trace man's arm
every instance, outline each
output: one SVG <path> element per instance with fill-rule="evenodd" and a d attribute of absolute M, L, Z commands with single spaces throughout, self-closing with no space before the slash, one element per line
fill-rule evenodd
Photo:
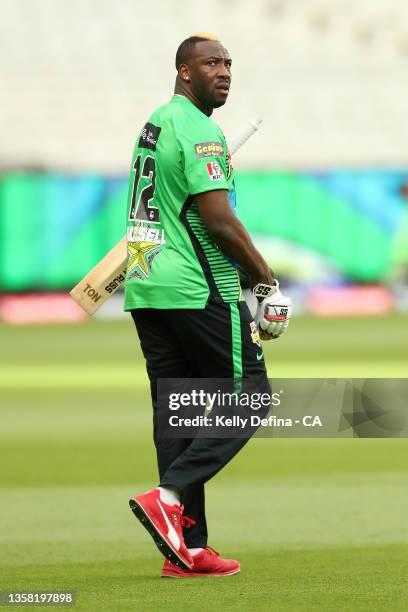
<path fill-rule="evenodd" d="M 246 229 L 232 211 L 227 190 L 214 190 L 195 195 L 201 216 L 211 236 L 216 244 L 226 256 L 239 264 L 250 277 L 252 287 L 259 283 L 274 285 L 274 274 L 254 245 Z"/>

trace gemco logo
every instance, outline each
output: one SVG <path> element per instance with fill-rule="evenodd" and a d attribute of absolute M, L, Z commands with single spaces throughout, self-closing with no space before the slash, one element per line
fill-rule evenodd
<path fill-rule="evenodd" d="M 224 145 L 220 142 L 205 142 L 203 143 L 195 144 L 194 146 L 196 155 L 198 158 L 214 156 L 224 156 Z"/>

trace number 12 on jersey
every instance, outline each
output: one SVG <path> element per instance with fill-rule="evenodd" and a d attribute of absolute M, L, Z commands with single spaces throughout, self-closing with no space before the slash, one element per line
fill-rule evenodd
<path fill-rule="evenodd" d="M 142 154 L 139 153 L 137 156 L 133 165 L 134 176 L 129 214 L 129 220 L 136 220 L 145 221 L 151 223 L 160 223 L 160 218 L 158 208 L 152 204 L 155 195 L 156 175 L 156 162 L 153 156 L 147 154 L 142 161 Z"/>

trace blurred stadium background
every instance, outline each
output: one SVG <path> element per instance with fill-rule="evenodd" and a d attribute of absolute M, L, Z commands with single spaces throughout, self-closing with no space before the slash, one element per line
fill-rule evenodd
<path fill-rule="evenodd" d="M 407 596 L 403 566 L 407 553 L 407 446 L 405 440 L 254 440 L 208 488 L 211 544 L 242 559 L 245 572 L 231 585 L 196 584 L 185 591 L 153 580 L 161 561 L 126 509 L 127 496 L 155 482 L 149 391 L 136 335 L 122 308 L 120 295 L 106 303 L 92 322 L 73 304 L 66 292 L 123 236 L 128 170 L 136 134 L 152 109 L 170 98 L 175 78 L 174 55 L 179 42 L 196 31 L 219 32 L 233 59 L 233 88 L 227 105 L 213 115 L 229 139 L 252 114 L 264 117 L 261 128 L 235 157 L 239 216 L 295 301 L 295 317 L 286 338 L 264 345 L 271 377 L 407 377 L 408 356 L 408 82 L 408 8 L 405 0 L 330 0 L 217 0 L 144 3 L 138 0 L 0 0 L 2 98 L 0 121 L 0 243 L 1 424 L 0 589 L 75 589 L 83 609 L 127 609 L 143 604 L 143 609 L 180 609 L 181 603 L 198 610 L 205 595 L 207 603 L 227 609 L 269 609 L 272 596 L 278 610 L 406 610 Z M 265 502 L 257 511 L 257 522 L 242 500 L 250 491 Z M 228 515 L 229 503 L 241 508 L 235 516 Z"/>
<path fill-rule="evenodd" d="M 155 2 L 156 19 L 137 2 L 64 2 L 60 0 L 30 2 L 1 0 L 5 18 L 0 26 L 3 51 L 0 60 L 3 83 L 0 161 L 1 172 L 0 199 L 1 248 L 0 285 L 3 292 L 54 291 L 69 289 L 122 235 L 129 162 L 136 133 L 153 108 L 169 99 L 175 76 L 173 58 L 178 42 L 193 31 L 217 28 L 233 56 L 233 88 L 228 104 L 215 115 L 228 137 L 233 135 L 247 118 L 256 113 L 265 119 L 260 132 L 247 143 L 236 157 L 239 214 L 273 266 L 294 285 L 296 308 L 322 314 L 384 313 L 408 308 L 408 260 L 407 83 L 404 77 L 408 60 L 408 13 L 405 2 L 333 0 L 329 5 L 318 0 L 235 2 L 178 3 L 183 19 L 175 19 L 171 2 Z M 27 304 L 28 316 L 34 317 L 40 303 L 24 299 L 12 302 L 3 296 L 0 308 L 2 320 L 22 316 L 20 303 Z M 112 314 L 112 302 L 100 314 Z"/>

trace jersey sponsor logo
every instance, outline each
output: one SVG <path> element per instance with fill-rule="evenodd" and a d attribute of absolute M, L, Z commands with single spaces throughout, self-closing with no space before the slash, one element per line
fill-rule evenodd
<path fill-rule="evenodd" d="M 206 165 L 209 178 L 213 181 L 221 180 L 225 177 L 224 176 L 222 169 L 219 163 L 217 162 L 208 162 Z"/>
<path fill-rule="evenodd" d="M 199 143 L 194 145 L 195 153 L 197 158 L 209 157 L 214 156 L 218 156 L 222 157 L 224 154 L 224 145 L 220 142 L 211 141 L 213 142 L 207 142 Z"/>
<path fill-rule="evenodd" d="M 138 148 L 144 148 L 149 149 L 156 152 L 156 146 L 161 132 L 161 128 L 151 123 L 147 122 L 143 128 L 139 139 Z"/>
<path fill-rule="evenodd" d="M 260 347 L 261 343 L 258 329 L 256 324 L 253 320 L 250 324 L 250 329 L 252 342 L 256 344 Z"/>

